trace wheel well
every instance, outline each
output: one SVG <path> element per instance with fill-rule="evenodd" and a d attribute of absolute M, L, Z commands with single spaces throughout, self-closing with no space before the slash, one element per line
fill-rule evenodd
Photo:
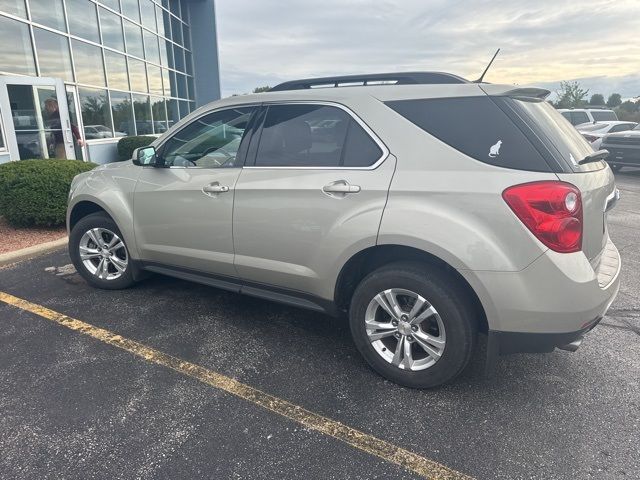
<path fill-rule="evenodd" d="M 488 332 L 488 324 L 484 310 L 480 301 L 474 290 L 459 272 L 441 259 L 431 254 L 415 248 L 398 245 L 380 245 L 365 249 L 352 257 L 343 267 L 338 277 L 336 285 L 334 298 L 337 306 L 340 310 L 347 311 L 353 294 L 357 286 L 364 277 L 373 271 L 389 263 L 400 261 L 413 261 L 421 263 L 425 263 L 446 271 L 467 292 L 477 313 L 478 325 L 481 332 Z"/>
<path fill-rule="evenodd" d="M 69 223 L 69 230 L 72 230 L 79 220 L 91 214 L 99 212 L 106 212 L 103 208 L 96 204 L 92 202 L 88 201 L 82 201 L 74 206 L 70 216 Z"/>

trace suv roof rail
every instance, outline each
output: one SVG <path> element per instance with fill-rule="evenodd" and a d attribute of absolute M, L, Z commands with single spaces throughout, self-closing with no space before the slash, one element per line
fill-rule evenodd
<path fill-rule="evenodd" d="M 453 84 L 470 83 L 469 81 L 456 75 L 444 72 L 398 72 L 396 73 L 383 73 L 314 78 L 295 80 L 284 82 L 273 87 L 269 91 L 301 90 L 305 89 L 327 87 L 380 85 L 389 84 L 397 85 L 420 84 Z"/>

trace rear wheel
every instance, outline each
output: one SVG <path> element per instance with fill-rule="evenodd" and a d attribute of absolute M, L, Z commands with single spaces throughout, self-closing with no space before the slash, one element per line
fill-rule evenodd
<path fill-rule="evenodd" d="M 106 289 L 120 289 L 129 287 L 134 283 L 133 266 L 123 236 L 114 221 L 104 213 L 95 213 L 81 219 L 72 229 L 69 241 L 69 252 L 74 265 L 79 274 L 89 283 L 96 287 Z"/>
<path fill-rule="evenodd" d="M 373 369 L 386 378 L 404 386 L 419 388 L 427 388 L 440 385 L 456 377 L 468 363 L 474 346 L 476 333 L 474 313 L 471 303 L 456 280 L 444 271 L 426 265 L 421 267 L 411 263 L 395 263 L 378 269 L 363 279 L 353 296 L 350 311 L 350 326 L 356 346 Z"/>

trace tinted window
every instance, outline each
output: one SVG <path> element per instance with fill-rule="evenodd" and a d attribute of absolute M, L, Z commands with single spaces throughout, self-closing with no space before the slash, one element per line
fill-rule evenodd
<path fill-rule="evenodd" d="M 611 128 L 610 133 L 612 133 L 626 131 L 630 130 L 634 128 L 634 124 L 619 124 L 621 125 L 616 125 Z"/>
<path fill-rule="evenodd" d="M 612 111 L 591 111 L 592 117 L 593 117 L 595 121 L 614 121 L 618 120 L 615 113 Z"/>
<path fill-rule="evenodd" d="M 255 165 L 260 166 L 326 167 L 360 167 L 372 165 L 380 158 L 382 152 L 378 146 L 356 121 L 345 111 L 336 107 L 320 105 L 276 105 L 268 108 L 261 135 Z"/>
<path fill-rule="evenodd" d="M 583 112 L 571 112 L 572 118 L 572 123 L 573 125 L 577 125 L 590 122 L 590 120 L 587 114 Z"/>
<path fill-rule="evenodd" d="M 371 166 L 381 158 L 382 152 L 380 148 L 371 137 L 356 121 L 352 120 L 349 127 L 343 158 L 343 165 L 346 167 L 364 167 Z"/>
<path fill-rule="evenodd" d="M 422 100 L 406 100 L 387 102 L 387 105 L 419 127 L 455 149 L 479 161 L 497 166 L 521 170 L 540 171 L 550 171 L 549 166 L 521 131 L 497 105 L 488 96 L 478 97 L 450 98 Z"/>
<path fill-rule="evenodd" d="M 165 166 L 202 167 L 206 168 L 227 167 L 236 166 L 236 156 L 244 132 L 253 109 L 252 107 L 223 110 L 206 115 L 194 121 L 173 135 L 164 145 L 160 154 L 164 161 Z"/>
<path fill-rule="evenodd" d="M 517 110 L 522 113 L 541 130 L 542 135 L 550 142 L 557 151 L 556 156 L 558 155 L 563 158 L 565 163 L 572 166 L 573 170 L 580 170 L 583 168 L 577 166 L 576 162 L 582 159 L 587 155 L 594 152 L 592 147 L 577 130 L 565 122 L 555 109 L 547 102 L 532 99 L 528 101 L 522 100 L 510 100 Z M 594 165 L 592 164 L 587 164 L 586 169 L 591 168 L 587 165 Z"/>

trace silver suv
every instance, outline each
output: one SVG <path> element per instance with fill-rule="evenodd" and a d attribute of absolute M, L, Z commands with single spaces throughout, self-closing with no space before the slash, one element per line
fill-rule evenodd
<path fill-rule="evenodd" d="M 452 379 L 466 367 L 480 333 L 487 336 L 487 361 L 491 365 L 500 354 L 519 352 L 548 352 L 558 347 L 573 351 L 607 311 L 619 288 L 620 257 L 607 232 L 607 213 L 619 198 L 612 173 L 604 160 L 606 152 L 595 152 L 578 132 L 544 100 L 548 90 L 473 83 L 451 74 L 422 72 L 313 79 L 284 83 L 265 93 L 223 99 L 196 110 L 147 147 L 136 150 L 131 161 L 106 165 L 76 177 L 71 187 L 68 212 L 69 250 L 78 272 L 93 286 L 109 289 L 127 288 L 151 271 L 334 315 L 348 315 L 355 344 L 368 363 L 384 377 L 409 387 L 432 387 Z"/>

